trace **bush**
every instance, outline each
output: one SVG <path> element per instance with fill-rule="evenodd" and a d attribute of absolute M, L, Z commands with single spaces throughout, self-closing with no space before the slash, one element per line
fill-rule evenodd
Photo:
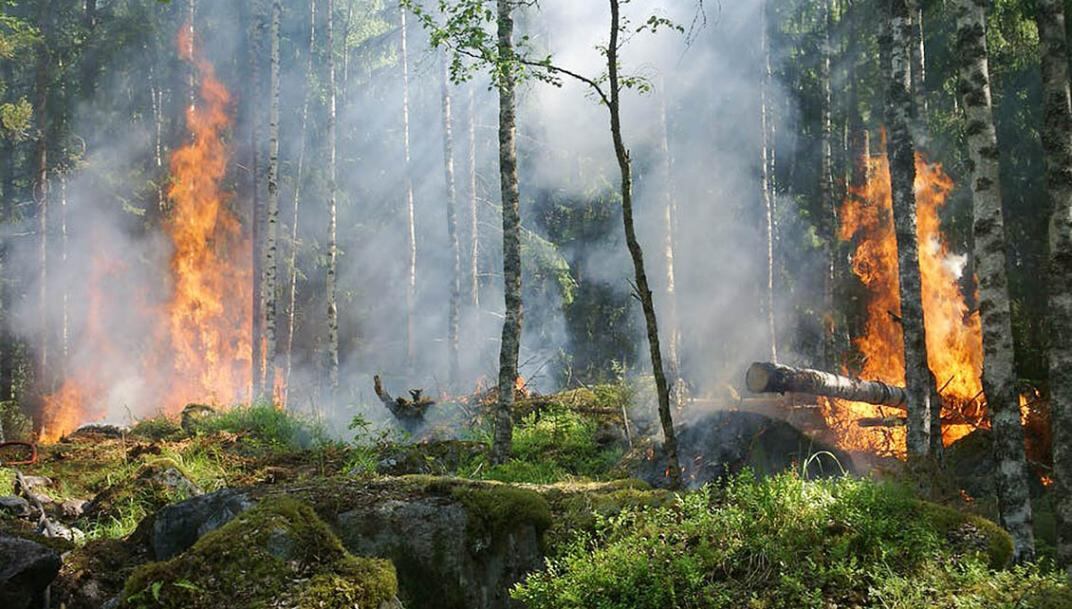
<path fill-rule="evenodd" d="M 710 487 L 681 497 L 674 506 L 628 510 L 597 524 L 596 533 L 579 534 L 542 573 L 533 574 L 512 593 L 532 609 L 609 608 L 821 608 L 831 606 L 931 606 L 927 603 L 895 605 L 910 592 L 912 577 L 926 577 L 935 598 L 951 598 L 1007 556 L 1010 540 L 1005 533 L 987 521 L 922 502 L 902 487 L 855 479 L 806 482 L 791 473 L 760 481 L 747 472 L 720 490 Z M 1052 605 L 1034 604 L 1021 607 L 1048 607 Z"/>
<path fill-rule="evenodd" d="M 325 432 L 316 424 L 268 403 L 256 403 L 249 406 L 237 406 L 198 420 L 197 430 L 202 433 L 228 432 L 246 436 L 253 441 L 273 447 L 294 449 L 299 448 L 307 448 L 326 441 Z"/>

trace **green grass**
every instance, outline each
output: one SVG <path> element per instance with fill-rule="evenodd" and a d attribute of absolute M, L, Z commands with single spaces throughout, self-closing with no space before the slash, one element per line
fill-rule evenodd
<path fill-rule="evenodd" d="M 245 435 L 253 442 L 270 447 L 289 449 L 299 449 L 310 448 L 327 440 L 323 429 L 316 423 L 276 407 L 268 403 L 256 403 L 249 406 L 239 405 L 197 421 L 197 429 L 199 433 L 209 434 L 223 432 Z"/>
<path fill-rule="evenodd" d="M 800 609 L 834 607 L 1014 607 L 1017 600 L 1004 604 L 1010 596 L 1022 599 L 1021 609 L 1058 607 L 1072 597 L 1066 584 L 1036 568 L 1026 568 L 1015 577 L 990 570 L 1007 560 L 1011 540 L 995 524 L 921 501 L 902 487 L 865 480 L 804 481 L 792 473 L 760 481 L 745 473 L 720 490 L 711 487 L 681 496 L 675 504 L 666 507 L 629 509 L 598 522 L 595 533 L 579 533 L 541 573 L 533 574 L 512 593 L 530 609 L 765 608 Z M 1003 590 L 987 586 L 994 577 L 1006 584 Z M 1036 584 L 1044 593 L 1030 592 Z"/>

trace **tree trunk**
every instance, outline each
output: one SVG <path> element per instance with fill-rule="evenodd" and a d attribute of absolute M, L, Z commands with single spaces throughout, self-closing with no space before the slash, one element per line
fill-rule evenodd
<path fill-rule="evenodd" d="M 1044 126 L 1042 140 L 1046 156 L 1047 185 L 1052 207 L 1050 230 L 1049 292 L 1048 296 L 1050 343 L 1048 355 L 1050 397 L 1053 434 L 1054 488 L 1055 513 L 1057 520 L 1057 562 L 1072 574 L 1072 99 L 1070 88 L 1064 8 L 1061 0 L 1038 0 L 1037 22 L 1039 30 L 1044 102 Z"/>
<path fill-rule="evenodd" d="M 834 294 L 836 278 L 835 271 L 835 256 L 837 241 L 837 204 L 834 193 L 831 65 L 831 41 L 830 34 L 833 27 L 833 9 L 832 0 L 824 0 L 823 8 L 825 15 L 821 56 L 819 63 L 819 76 L 821 89 L 820 116 L 821 150 L 820 177 L 820 194 L 822 238 L 825 244 L 822 325 L 823 329 L 822 346 L 822 360 L 825 367 L 833 369 L 838 359 L 836 352 L 835 301 Z"/>
<path fill-rule="evenodd" d="M 910 66 L 906 41 L 910 38 L 911 28 L 905 0 L 892 0 L 890 19 L 890 56 L 891 76 L 889 80 L 886 104 L 886 118 L 889 130 L 888 144 L 892 189 L 894 220 L 898 254 L 901 317 L 904 339 L 904 355 L 908 401 L 907 450 L 910 461 L 925 457 L 930 454 L 931 408 L 940 408 L 931 402 L 934 391 L 934 381 L 928 366 L 925 342 L 917 236 L 916 200 L 914 191 L 915 171 L 915 151 L 911 128 L 913 100 L 909 90 Z"/>
<path fill-rule="evenodd" d="M 915 98 L 915 109 L 920 126 L 925 126 L 927 122 L 928 104 L 925 86 L 925 52 L 923 14 L 921 6 L 921 0 L 908 0 L 909 15 L 912 22 L 912 31 L 908 43 L 911 62 L 911 75 L 912 93 Z M 921 129 L 921 133 L 926 133 L 926 129 Z"/>
<path fill-rule="evenodd" d="M 403 81 L 402 118 L 402 127 L 404 158 L 404 179 L 405 197 L 404 208 L 406 227 L 406 245 L 408 254 L 405 284 L 405 305 L 406 347 L 405 362 L 407 368 L 413 367 L 415 358 L 415 343 L 414 328 L 417 248 L 416 244 L 414 198 L 412 176 L 409 123 L 409 73 L 407 39 L 407 10 L 401 7 L 401 26 L 400 57 Z"/>
<path fill-rule="evenodd" d="M 666 88 L 664 80 L 659 97 L 659 116 L 661 136 L 659 142 L 662 165 L 663 211 L 663 252 L 665 275 L 665 293 L 667 300 L 667 307 L 669 334 L 667 357 L 671 385 L 676 388 L 681 385 L 680 354 L 680 331 L 678 319 L 678 305 L 676 289 L 675 255 L 677 202 L 674 195 L 673 162 L 669 142 L 669 128 L 666 101 Z M 675 404 L 681 404 L 680 396 L 675 390 Z"/>
<path fill-rule="evenodd" d="M 449 63 L 445 54 L 442 60 L 442 80 L 441 87 L 445 182 L 447 193 L 447 229 L 452 262 L 451 277 L 451 286 L 448 322 L 448 347 L 449 385 L 452 391 L 456 389 L 460 380 L 459 363 L 459 323 L 461 299 L 461 259 L 460 242 L 458 234 L 457 207 L 454 162 L 454 150 L 452 120 L 452 101 L 450 92 Z"/>
<path fill-rule="evenodd" d="M 761 183 L 764 211 L 764 227 L 766 246 L 766 260 L 767 274 L 764 297 L 764 308 L 766 315 L 769 355 L 771 361 L 777 361 L 777 334 L 775 318 L 775 295 L 774 291 L 775 275 L 775 222 L 771 164 L 772 149 L 770 105 L 770 90 L 772 81 L 767 16 L 768 3 L 764 2 L 762 10 L 761 41 L 763 51 L 764 73 L 761 88 L 761 135 L 762 139 L 761 162 Z"/>
<path fill-rule="evenodd" d="M 470 86 L 468 98 L 468 124 L 467 159 L 469 207 L 469 229 L 470 233 L 469 252 L 469 299 L 474 315 L 478 313 L 480 305 L 479 284 L 479 236 L 478 213 L 477 178 L 476 165 L 477 161 L 476 148 L 476 123 L 475 88 Z"/>
<path fill-rule="evenodd" d="M 1019 561 L 1031 561 L 1034 555 L 1034 543 L 1023 430 L 1021 426 L 1012 337 L 1011 315 L 1006 268 L 1006 250 L 999 175 L 999 153 L 992 112 L 985 30 L 984 5 L 974 0 L 959 0 L 954 4 L 957 21 L 957 51 L 960 62 L 958 87 L 967 122 L 966 133 L 970 156 L 971 186 L 974 213 L 975 267 L 978 283 L 984 354 L 982 380 L 993 432 L 999 505 L 1003 523 L 1013 537 L 1015 558 Z"/>
<path fill-rule="evenodd" d="M 670 484 L 672 488 L 681 488 L 681 471 L 677 451 L 677 445 L 670 407 L 669 389 L 663 365 L 654 300 L 647 279 L 642 250 L 636 234 L 633 217 L 632 196 L 631 160 L 622 135 L 620 115 L 620 90 L 618 56 L 620 27 L 619 0 L 610 0 L 611 17 L 610 38 L 606 53 L 608 74 L 610 124 L 615 153 L 621 176 L 621 190 L 624 228 L 627 245 L 633 262 L 637 292 L 643 309 L 652 367 L 658 398 L 660 420 L 664 435 L 664 449 L 668 462 Z"/>
<path fill-rule="evenodd" d="M 49 126 L 48 115 L 48 103 L 51 59 L 48 45 L 51 15 L 51 0 L 41 0 L 38 26 L 42 42 L 39 46 L 35 74 L 35 85 L 33 113 L 37 123 L 37 138 L 34 151 L 33 174 L 33 196 L 38 212 L 38 279 L 39 333 L 37 349 L 37 384 L 43 393 L 51 393 L 51 380 L 49 372 L 49 352 L 50 334 L 47 307 L 49 295 L 48 288 L 48 266 L 49 196 L 48 141 Z"/>
<path fill-rule="evenodd" d="M 308 144 L 307 128 L 312 90 L 309 80 L 313 75 L 316 37 L 317 0 L 309 0 L 310 14 L 310 23 L 308 53 L 306 65 L 307 76 L 301 114 L 300 146 L 295 173 L 295 184 L 293 196 L 288 271 L 288 295 L 287 324 L 282 404 L 285 408 L 289 402 L 289 390 L 293 359 L 293 343 L 296 313 L 298 233 L 300 204 L 305 160 Z"/>
<path fill-rule="evenodd" d="M 263 266 L 265 210 L 261 190 L 263 173 L 261 156 L 262 126 L 262 101 L 263 97 L 261 71 L 264 36 L 264 0 L 251 0 L 250 63 L 251 93 L 249 97 L 252 195 L 251 235 L 253 264 L 252 272 L 251 359 L 251 401 L 260 400 L 263 396 L 264 373 L 263 316 L 265 307 L 263 285 Z"/>
<path fill-rule="evenodd" d="M 328 97 L 327 142 L 329 159 L 328 168 L 328 227 L 327 246 L 328 254 L 326 278 L 327 319 L 328 327 L 328 369 L 329 391 L 333 400 L 337 395 L 339 380 L 339 357 L 338 314 L 336 296 L 336 286 L 338 255 L 337 240 L 337 168 L 336 133 L 336 77 L 334 53 L 334 0 L 326 0 L 326 48 L 328 76 Z"/>
<path fill-rule="evenodd" d="M 277 347 L 277 299 L 276 292 L 278 272 L 277 242 L 279 209 L 279 146 L 280 78 L 280 25 L 282 9 L 281 0 L 273 0 L 271 10 L 269 144 L 267 187 L 267 229 L 265 237 L 264 272 L 262 289 L 264 293 L 264 320 L 265 380 L 263 392 L 269 400 L 274 400 Z"/>
<path fill-rule="evenodd" d="M 746 387 L 754 393 L 798 393 L 837 398 L 855 402 L 862 402 L 879 405 L 902 407 L 907 403 L 907 396 L 904 388 L 877 381 L 862 380 L 816 370 L 789 367 L 768 362 L 755 362 L 749 368 L 746 375 Z"/>
<path fill-rule="evenodd" d="M 514 4 L 513 0 L 497 0 L 497 34 L 500 65 L 496 77 L 499 95 L 499 157 L 502 200 L 503 265 L 505 312 L 501 340 L 498 383 L 499 397 L 495 417 L 495 427 L 491 457 L 492 463 L 503 463 L 510 458 L 512 447 L 512 412 L 515 385 L 518 375 L 518 364 L 522 319 L 522 301 L 520 197 L 517 164 L 516 135 L 516 73 L 513 63 L 515 59 L 513 40 L 514 25 L 512 12 Z"/>

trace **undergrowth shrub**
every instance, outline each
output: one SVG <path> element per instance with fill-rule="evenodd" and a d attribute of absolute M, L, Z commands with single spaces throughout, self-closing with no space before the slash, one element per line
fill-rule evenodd
<path fill-rule="evenodd" d="M 229 432 L 243 435 L 254 442 L 277 448 L 308 448 L 326 441 L 327 437 L 324 431 L 318 424 L 263 401 L 249 406 L 241 405 L 221 411 L 214 415 L 198 421 L 198 432 L 205 433 Z"/>
<path fill-rule="evenodd" d="M 506 482 L 544 484 L 577 477 L 595 479 L 605 478 L 622 454 L 621 447 L 601 447 L 596 440 L 596 422 L 563 406 L 557 406 L 526 415 L 514 428 L 511 460 L 499 465 L 488 467 L 485 459 L 481 458 L 463 468 L 462 475 Z"/>
<path fill-rule="evenodd" d="M 594 533 L 579 533 L 543 572 L 534 574 L 513 590 L 513 596 L 532 609 L 610 609 L 721 608 L 788 609 L 837 607 L 1013 607 L 1037 609 L 1072 605 L 1046 604 L 1068 598 L 1068 586 L 1032 567 L 1021 572 L 1022 577 L 997 576 L 1009 581 L 1004 591 L 983 589 L 994 568 L 1005 566 L 1012 545 L 1006 533 L 988 521 L 920 501 L 904 487 L 850 478 L 809 482 L 792 473 L 761 480 L 746 472 L 720 489 L 709 487 L 684 495 L 672 506 L 629 510 L 598 522 Z M 1042 596 L 1029 593 L 1028 581 L 1049 586 Z M 1020 599 L 1005 606 L 1002 599 L 1017 595 Z M 912 583 L 921 577 L 925 586 Z"/>

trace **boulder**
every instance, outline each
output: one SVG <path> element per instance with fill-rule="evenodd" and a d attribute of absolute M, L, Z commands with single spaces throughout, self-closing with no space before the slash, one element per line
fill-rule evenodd
<path fill-rule="evenodd" d="M 726 478 L 748 468 L 760 476 L 768 476 L 792 469 L 802 471 L 807 462 L 806 476 L 814 478 L 852 473 L 852 460 L 848 454 L 813 439 L 786 422 L 755 413 L 739 411 L 715 411 L 699 415 L 677 427 L 679 462 L 683 469 L 683 480 L 690 489 Z M 630 474 L 657 487 L 665 487 L 668 483 L 666 459 L 659 444 L 638 447 L 623 461 Z"/>
<path fill-rule="evenodd" d="M 200 496 L 178 503 L 166 506 L 157 512 L 152 522 L 150 542 L 152 553 L 158 561 L 168 559 L 191 547 L 204 535 L 221 527 L 255 504 L 246 493 L 231 489 L 223 490 Z"/>
<path fill-rule="evenodd" d="M 231 522 L 205 535 L 186 551 L 170 560 L 152 563 L 136 568 L 126 582 L 119 606 L 133 609 L 215 609 L 219 607 L 284 607 L 296 609 L 309 609 L 353 607 L 385 609 L 396 606 L 397 582 L 394 569 L 388 561 L 352 555 L 344 549 L 335 535 L 307 504 L 286 495 L 264 499 L 256 506 L 235 517 Z"/>
<path fill-rule="evenodd" d="M 43 606 L 47 589 L 58 573 L 61 566 L 61 558 L 57 552 L 38 543 L 0 533 L 0 607 L 7 609 L 28 609 Z"/>
<path fill-rule="evenodd" d="M 9 496 L 0 496 L 0 511 L 15 517 L 29 517 L 32 513 L 29 502 L 25 499 L 18 496 L 11 495 Z"/>

